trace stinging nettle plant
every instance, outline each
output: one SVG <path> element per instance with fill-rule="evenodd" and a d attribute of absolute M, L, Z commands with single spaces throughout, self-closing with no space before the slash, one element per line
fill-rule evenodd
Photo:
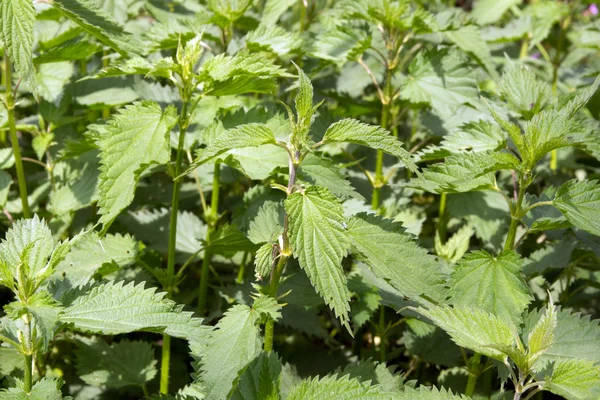
<path fill-rule="evenodd" d="M 13 399 L 338 399 L 597 399 L 600 395 L 600 345 L 598 268 L 600 264 L 599 101 L 597 7 L 586 2 L 477 0 L 472 2 L 387 0 L 220 0 L 192 1 L 0 0 L 0 29 L 2 105 L 0 111 L 0 223 L 4 232 L 0 251 L 0 398 Z"/>

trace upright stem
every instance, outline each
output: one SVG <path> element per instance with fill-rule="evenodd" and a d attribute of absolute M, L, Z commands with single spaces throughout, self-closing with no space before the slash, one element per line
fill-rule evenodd
<path fill-rule="evenodd" d="M 443 192 L 440 196 L 439 212 L 438 227 L 438 234 L 443 244 L 446 240 L 447 234 L 447 222 L 448 218 L 447 207 L 447 194 Z"/>
<path fill-rule="evenodd" d="M 553 63 L 552 88 L 552 92 L 555 97 L 557 95 L 558 73 L 559 68 L 561 63 L 561 55 L 564 38 L 565 30 L 570 23 L 570 16 L 565 19 L 559 23 L 559 30 L 560 28 L 557 44 L 555 57 Z M 558 168 L 558 162 L 557 149 L 551 150 L 550 169 L 555 172 Z"/>
<path fill-rule="evenodd" d="M 203 261 L 202 265 L 198 304 L 198 312 L 202 315 L 204 315 L 206 305 L 210 267 L 211 255 L 209 250 L 210 244 L 211 236 L 214 231 L 218 216 L 220 181 L 220 164 L 218 161 L 214 166 L 214 170 L 211 200 L 211 206 L 210 213 L 207 217 L 209 226 L 207 230 L 206 242 Z"/>
<path fill-rule="evenodd" d="M 168 296 L 171 296 L 174 288 L 174 277 L 176 249 L 177 225 L 177 219 L 179 203 L 179 198 L 181 186 L 181 180 L 174 180 L 173 187 L 169 232 L 167 271 L 167 285 L 166 289 Z M 179 118 L 179 134 L 177 151 L 175 163 L 175 170 L 174 177 L 181 175 L 181 168 L 185 138 L 185 134 L 188 122 L 188 102 L 187 97 L 182 99 L 183 104 Z M 163 342 L 161 366 L 160 392 L 164 394 L 168 394 L 169 386 L 170 348 L 170 338 L 166 333 L 163 337 Z"/>
<path fill-rule="evenodd" d="M 518 193 L 514 208 L 511 211 L 511 221 L 504 248 L 505 251 L 512 250 L 514 247 L 516 239 L 517 230 L 522 217 L 522 205 L 526 189 L 525 179 L 519 178 L 519 186 Z"/>
<path fill-rule="evenodd" d="M 465 396 L 472 397 L 474 393 L 477 380 L 479 376 L 480 372 L 481 354 L 475 353 L 469 361 L 469 375 L 467 385 L 465 392 Z"/>
<path fill-rule="evenodd" d="M 9 56 L 5 53 L 5 68 L 6 84 L 5 88 L 6 104 L 9 128 L 15 162 L 20 196 L 22 204 L 24 218 L 30 218 L 31 214 L 28 201 L 28 196 L 25 177 L 17 135 L 14 108 L 14 99 L 12 91 L 11 65 Z"/>
<path fill-rule="evenodd" d="M 381 188 L 384 184 L 383 169 L 383 161 L 384 153 L 380 150 L 377 151 L 376 161 L 374 185 L 372 196 L 372 209 L 377 210 L 380 205 L 380 198 Z M 381 125 L 383 129 L 388 129 L 389 125 L 389 103 L 387 99 L 391 82 L 391 74 L 388 69 L 384 94 L 384 98 L 382 100 Z"/>
<path fill-rule="evenodd" d="M 288 258 L 291 253 L 288 236 L 289 222 L 287 213 L 284 217 L 284 223 L 282 237 L 283 247 L 279 253 L 277 263 L 274 263 L 269 286 L 268 293 L 270 296 L 276 298 L 280 279 L 287 262 Z M 293 192 L 296 180 L 296 174 L 298 165 L 296 160 L 300 157 L 297 151 L 294 160 L 290 155 L 289 162 L 289 177 L 287 189 L 287 196 L 289 197 Z M 273 349 L 274 325 L 274 320 L 270 319 L 265 326 L 265 334 L 264 351 L 270 351 Z"/>
<path fill-rule="evenodd" d="M 31 319 L 29 314 L 25 314 L 23 318 L 25 319 L 24 330 L 24 335 L 25 349 L 26 353 L 24 356 L 24 389 L 26 393 L 31 393 L 33 381 L 32 377 L 33 367 L 32 345 L 31 340 Z"/>

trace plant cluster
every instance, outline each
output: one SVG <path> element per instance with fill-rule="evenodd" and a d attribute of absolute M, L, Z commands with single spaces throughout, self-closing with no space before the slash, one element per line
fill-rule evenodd
<path fill-rule="evenodd" d="M 272 399 L 428 399 L 600 399 L 600 271 L 600 97 L 600 20 L 597 6 L 585 0 L 235 0 L 50 0 L 0 0 L 1 97 L 0 120 L 0 303 L 0 399 Z"/>

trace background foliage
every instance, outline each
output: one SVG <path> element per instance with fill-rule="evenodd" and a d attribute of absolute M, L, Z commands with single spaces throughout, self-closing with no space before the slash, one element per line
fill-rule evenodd
<path fill-rule="evenodd" d="M 600 279 L 600 97 L 600 22 L 597 5 L 585 0 L 434 0 L 185 0 L 168 2 L 151 0 L 0 0 L 0 30 L 2 105 L 0 113 L 0 223 L 4 239 L 0 245 L 0 399 L 435 399 L 596 399 L 600 397 L 600 327 L 598 323 Z"/>

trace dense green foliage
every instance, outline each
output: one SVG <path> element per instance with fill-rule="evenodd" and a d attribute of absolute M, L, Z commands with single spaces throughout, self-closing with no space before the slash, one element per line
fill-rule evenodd
<path fill-rule="evenodd" d="M 596 5 L 587 0 L 183 0 L 163 1 L 147 0 L 0 0 L 1 98 L 0 121 L 0 297 L 0 399 L 232 399 L 236 400 L 375 399 L 600 399 L 600 265 L 600 64 L 600 21 Z"/>

